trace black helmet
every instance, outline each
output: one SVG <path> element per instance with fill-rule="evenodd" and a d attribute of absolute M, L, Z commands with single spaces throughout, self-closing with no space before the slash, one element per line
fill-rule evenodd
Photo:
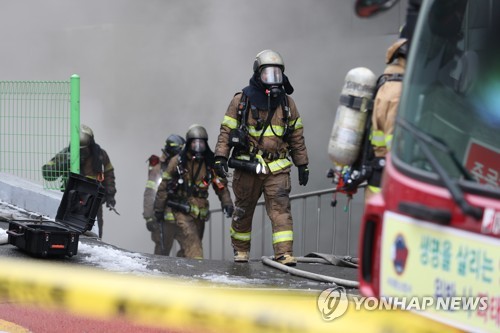
<path fill-rule="evenodd" d="M 185 142 L 184 138 L 179 135 L 175 134 L 171 134 L 166 140 L 164 150 L 168 156 L 173 156 L 178 154 L 182 149 L 185 143 Z"/>
<path fill-rule="evenodd" d="M 189 128 L 186 134 L 186 140 L 189 141 L 193 139 L 199 139 L 208 140 L 208 135 L 206 129 L 202 126 L 198 124 L 194 124 L 189 127 Z"/>
<path fill-rule="evenodd" d="M 196 124 L 192 124 L 189 128 L 186 134 L 187 147 L 192 154 L 194 158 L 199 159 L 203 158 L 203 157 L 208 150 L 208 145 L 207 141 L 208 139 L 208 135 L 206 130 L 203 126 Z"/>

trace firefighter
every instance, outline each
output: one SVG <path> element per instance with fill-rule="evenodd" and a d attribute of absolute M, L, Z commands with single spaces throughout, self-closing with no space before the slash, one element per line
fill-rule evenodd
<path fill-rule="evenodd" d="M 208 190 L 211 184 L 218 196 L 223 210 L 228 217 L 232 215 L 234 209 L 230 193 L 227 187 L 227 180 L 218 177 L 212 167 L 214 160 L 214 155 L 208 145 L 208 136 L 204 127 L 195 123 L 188 130 L 186 134 L 186 144 L 179 154 L 171 159 L 163 176 L 156 195 L 154 206 L 156 220 L 163 221 L 166 207 L 171 207 L 179 230 L 176 234 L 176 238 L 184 252 L 185 257 L 203 259 L 202 241 L 205 225 L 209 212 Z"/>
<path fill-rule="evenodd" d="M 167 166 L 172 157 L 178 154 L 184 146 L 185 142 L 184 138 L 176 134 L 171 134 L 166 140 L 161 157 L 155 155 L 151 155 L 148 160 L 148 178 L 144 192 L 143 209 L 143 216 L 146 222 L 146 227 L 151 233 L 151 238 L 155 244 L 154 254 L 161 255 L 169 255 L 173 244 L 175 234 L 178 228 L 176 227 L 174 216 L 170 208 L 165 211 L 164 220 L 166 223 L 156 221 L 154 210 L 154 202 L 157 189 L 162 177 L 162 173 L 166 171 Z M 176 255 L 183 258 L 183 251 L 181 248 Z"/>
<path fill-rule="evenodd" d="M 386 56 L 386 67 L 383 74 L 379 78 L 377 84 L 377 92 L 375 96 L 374 104 L 371 122 L 371 145 L 373 149 L 373 155 L 370 164 L 372 172 L 368 179 L 368 185 L 365 190 L 365 202 L 370 199 L 373 195 L 380 192 L 380 185 L 386 154 L 390 150 L 397 111 L 402 90 L 402 82 L 406 64 L 406 59 L 408 51 L 408 39 L 404 38 L 406 31 L 403 26 L 400 38 L 388 48 Z"/>
<path fill-rule="evenodd" d="M 82 124 L 80 128 L 80 174 L 92 179 L 96 179 L 102 183 L 105 190 L 105 194 L 103 202 L 111 210 L 116 211 L 115 207 L 116 203 L 115 196 L 116 192 L 114 169 L 107 152 L 98 145 L 95 141 L 93 132 L 91 128 Z M 62 189 L 64 189 L 67 181 L 68 173 L 70 169 L 70 150 L 69 146 L 58 153 L 48 162 L 42 166 L 42 174 L 44 179 L 48 181 L 55 181 L 61 177 L 62 182 Z M 97 213 L 98 229 L 98 236 L 102 239 L 103 233 L 103 210 L 101 205 Z"/>
<path fill-rule="evenodd" d="M 302 121 L 294 101 L 289 95 L 293 93 L 293 88 L 284 73 L 285 67 L 281 54 L 271 50 L 264 50 L 257 54 L 253 67 L 253 75 L 248 86 L 234 96 L 229 105 L 220 128 L 220 132 L 215 151 L 215 168 L 220 177 L 225 177 L 229 167 L 235 168 L 233 176 L 233 189 L 235 197 L 235 209 L 230 230 L 235 262 L 248 262 L 251 242 L 252 221 L 255 208 L 259 198 L 264 193 L 266 209 L 272 224 L 274 259 L 283 264 L 291 266 L 296 264 L 292 249 L 293 241 L 293 223 L 291 213 L 289 196 L 291 189 L 290 171 L 292 163 L 289 156 L 298 168 L 299 184 L 306 186 L 309 176 L 307 151 L 304 138 Z"/>

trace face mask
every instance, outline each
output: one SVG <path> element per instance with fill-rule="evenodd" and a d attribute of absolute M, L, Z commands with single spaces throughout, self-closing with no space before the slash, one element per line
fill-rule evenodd
<path fill-rule="evenodd" d="M 282 90 L 280 86 L 272 86 L 268 88 L 270 89 L 266 89 L 266 94 L 271 97 L 273 98 L 277 98 L 282 92 Z"/>
<path fill-rule="evenodd" d="M 261 70 L 260 78 L 263 84 L 271 86 L 276 85 L 280 86 L 283 82 L 283 76 L 281 68 L 277 67 L 275 67 L 269 66 L 271 67 L 266 67 Z"/>
<path fill-rule="evenodd" d="M 278 97 L 282 92 L 281 86 L 283 82 L 283 74 L 281 68 L 277 67 L 270 66 L 262 69 L 261 71 L 260 78 L 263 84 L 268 87 L 266 90 L 266 94 L 271 97 L 274 98 Z"/>
<path fill-rule="evenodd" d="M 201 158 L 206 150 L 206 141 L 202 139 L 193 139 L 190 144 L 190 149 L 194 154 L 195 158 Z"/>

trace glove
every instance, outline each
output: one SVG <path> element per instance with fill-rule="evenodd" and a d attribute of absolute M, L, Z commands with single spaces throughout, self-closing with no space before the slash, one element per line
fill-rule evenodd
<path fill-rule="evenodd" d="M 214 169 L 219 177 L 224 178 L 226 178 L 226 172 L 228 172 L 228 165 L 227 158 L 226 158 L 222 156 L 216 156 L 215 158 Z"/>
<path fill-rule="evenodd" d="M 156 155 L 152 155 L 148 158 L 149 164 L 149 166 L 153 167 L 160 163 L 160 158 Z"/>
<path fill-rule="evenodd" d="M 298 173 L 299 181 L 299 185 L 305 186 L 308 182 L 309 174 L 309 170 L 307 165 L 300 165 L 302 166 L 298 166 Z"/>
<path fill-rule="evenodd" d="M 146 224 L 147 229 L 151 232 L 154 232 L 158 230 L 158 222 L 153 221 L 150 221 L 146 222 Z"/>
<path fill-rule="evenodd" d="M 234 211 L 234 207 L 231 203 L 231 205 L 227 205 L 223 206 L 223 210 L 225 214 L 226 217 L 228 218 L 232 217 Z"/>
<path fill-rule="evenodd" d="M 112 208 L 116 205 L 116 201 L 114 197 L 112 196 L 108 196 L 106 199 L 106 207 L 111 208 Z"/>
<path fill-rule="evenodd" d="M 155 217 L 158 223 L 159 222 L 163 222 L 165 217 L 163 216 L 165 215 L 163 211 L 155 211 Z"/>

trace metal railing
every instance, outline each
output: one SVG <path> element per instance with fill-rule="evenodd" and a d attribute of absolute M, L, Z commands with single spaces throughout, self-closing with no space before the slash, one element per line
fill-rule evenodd
<path fill-rule="evenodd" d="M 339 193 L 336 197 L 338 201 L 334 208 L 331 204 L 335 190 L 333 188 L 290 196 L 292 212 L 294 223 L 294 255 L 301 256 L 312 252 L 329 253 L 343 255 L 357 256 L 358 248 L 358 236 L 360 228 L 360 223 L 364 207 L 364 198 L 362 191 L 349 201 L 346 196 Z M 221 209 L 213 209 L 207 224 L 203 241 L 204 252 L 207 259 L 232 260 L 233 256 L 229 232 L 231 219 L 225 217 Z M 251 258 L 259 258 L 264 255 L 268 256 L 273 255 L 271 223 L 265 209 L 264 200 L 260 200 L 257 205 L 254 215 L 252 234 Z"/>

